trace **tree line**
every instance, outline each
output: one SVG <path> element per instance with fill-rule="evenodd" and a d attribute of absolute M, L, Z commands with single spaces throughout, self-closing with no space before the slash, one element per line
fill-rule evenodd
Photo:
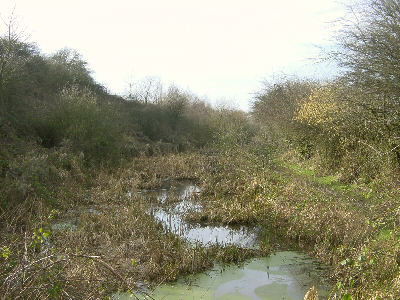
<path fill-rule="evenodd" d="M 279 82 L 265 85 L 265 89 L 258 94 L 253 104 L 252 112 L 255 119 L 264 126 L 267 132 L 279 140 L 282 149 L 291 149 L 304 159 L 314 158 L 326 169 L 342 172 L 343 179 L 350 180 L 361 178 L 370 179 L 381 173 L 398 170 L 400 162 L 400 0 L 369 0 L 360 2 L 350 7 L 352 19 L 342 20 L 342 28 L 335 38 L 336 44 L 333 50 L 326 54 L 326 58 L 340 67 L 340 75 L 333 79 L 324 82 L 305 79 L 284 79 Z"/>

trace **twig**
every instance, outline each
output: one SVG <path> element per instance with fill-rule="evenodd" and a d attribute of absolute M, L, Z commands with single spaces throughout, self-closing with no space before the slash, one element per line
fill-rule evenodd
<path fill-rule="evenodd" d="M 125 281 L 125 279 L 114 269 L 107 263 L 102 260 L 100 256 L 92 256 L 84 255 L 78 254 L 80 255 L 69 255 L 71 256 L 85 258 L 91 259 L 98 262 L 108 269 L 117 277 L 122 281 Z"/>
<path fill-rule="evenodd" d="M 143 295 L 144 293 L 145 295 L 153 300 L 157 300 L 154 298 L 148 293 L 144 291 L 142 291 Z"/>
<path fill-rule="evenodd" d="M 385 154 L 383 154 L 379 151 L 375 149 L 375 148 L 370 145 L 366 143 L 361 140 L 359 140 L 360 143 L 365 145 L 373 150 L 381 157 L 384 155 Z"/>

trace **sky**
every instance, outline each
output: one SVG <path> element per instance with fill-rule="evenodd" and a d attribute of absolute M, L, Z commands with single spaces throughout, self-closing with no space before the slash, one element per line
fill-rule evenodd
<path fill-rule="evenodd" d="M 344 15 L 344 6 L 333 0 L 149 0 L 114 0 L 110 1 L 72 0 L 0 0 L 0 16 L 7 21 L 13 10 L 19 25 L 29 37 L 29 41 L 37 43 L 43 53 L 49 54 L 66 47 L 77 50 L 88 64 L 95 79 L 113 93 L 123 95 L 127 90 L 130 82 L 134 84 L 149 76 L 159 77 L 165 86 L 173 84 L 190 91 L 213 104 L 226 104 L 248 111 L 254 94 L 261 89 L 263 81 L 285 75 L 296 75 L 302 77 L 324 78 L 335 75 L 335 67 L 316 64 L 314 59 L 320 55 L 319 47 L 331 46 L 333 33 L 337 28 L 332 22 Z"/>

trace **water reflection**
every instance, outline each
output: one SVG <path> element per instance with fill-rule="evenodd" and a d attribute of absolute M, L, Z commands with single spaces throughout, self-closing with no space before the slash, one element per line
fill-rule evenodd
<path fill-rule="evenodd" d="M 156 288 L 151 294 L 154 299 L 163 299 L 167 300 L 178 299 L 184 300 L 189 299 L 212 299 L 219 300 L 228 299 L 277 300 L 302 299 L 309 288 L 314 285 L 321 299 L 326 298 L 328 283 L 323 281 L 326 277 L 326 269 L 306 255 L 293 251 L 279 251 L 267 257 L 251 259 L 241 266 L 234 265 L 222 266 L 215 265 L 213 269 L 206 272 L 184 277 L 174 283 L 165 284 Z M 198 187 L 188 181 L 174 186 L 169 189 L 162 189 L 155 191 L 141 191 L 140 194 L 153 204 L 148 212 L 161 222 L 165 231 L 172 232 L 193 243 L 235 245 L 245 248 L 256 248 L 256 230 L 242 226 L 237 228 L 222 226 L 205 226 L 188 224 L 183 217 L 188 210 L 201 211 L 202 206 L 195 200 L 200 191 Z M 127 294 L 115 294 L 112 299 L 149 299 L 139 295 L 131 296 Z"/>
<path fill-rule="evenodd" d="M 162 189 L 154 191 L 140 191 L 140 195 L 149 199 L 153 199 L 149 212 L 156 219 L 161 222 L 165 231 L 174 233 L 182 237 L 191 243 L 199 243 L 205 245 L 217 244 L 222 245 L 235 245 L 244 248 L 255 248 L 257 247 L 255 230 L 244 226 L 233 227 L 223 226 L 203 226 L 200 224 L 191 224 L 184 221 L 184 214 L 188 211 L 201 211 L 202 208 L 199 202 L 194 201 L 196 197 L 200 192 L 200 188 L 190 182 L 182 182 L 168 189 Z M 171 201 L 173 205 L 166 205 Z"/>
<path fill-rule="evenodd" d="M 321 299 L 327 298 L 326 283 L 323 281 L 324 273 L 316 262 L 304 255 L 293 251 L 281 251 L 264 258 L 257 258 L 249 260 L 242 266 L 231 265 L 227 267 L 215 266 L 213 270 L 199 274 L 182 278 L 175 283 L 165 284 L 156 288 L 152 294 L 153 299 L 163 299 L 167 300 L 178 299 L 185 300 L 202 299 L 206 300 L 211 299 L 219 300 L 228 299 L 276 300 L 292 300 L 303 299 L 304 295 L 311 286 L 315 285 Z M 128 295 L 120 295 L 113 298 L 122 300 L 127 299 L 133 299 Z"/>

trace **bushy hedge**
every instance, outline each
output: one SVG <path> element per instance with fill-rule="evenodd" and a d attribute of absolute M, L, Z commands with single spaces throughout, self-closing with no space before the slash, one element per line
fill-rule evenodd
<path fill-rule="evenodd" d="M 68 145 L 76 154 L 82 155 L 87 163 L 115 163 L 124 156 L 157 153 L 150 150 L 155 145 L 166 144 L 163 148 L 178 151 L 203 146 L 211 141 L 211 117 L 213 109 L 195 96 L 176 87 L 170 87 L 166 93 L 158 95 L 156 102 L 132 98 L 126 99 L 122 97 L 109 94 L 104 87 L 97 83 L 93 78 L 87 64 L 75 50 L 63 49 L 52 55 L 43 55 L 34 44 L 23 42 L 18 35 L 11 32 L 0 37 L 0 121 L 8 123 L 21 135 L 29 139 L 36 139 L 41 146 L 51 148 Z"/>
<path fill-rule="evenodd" d="M 104 161 L 114 161 L 118 160 L 120 151 L 123 131 L 117 119 L 117 115 L 114 107 L 99 103 L 99 101 L 93 93 L 84 89 L 83 90 L 76 86 L 72 86 L 61 91 L 56 99 L 54 104 L 46 106 L 41 112 L 42 116 L 34 115 L 31 121 L 40 139 L 42 145 L 49 148 L 59 146 L 63 143 L 69 143 L 73 150 L 78 153 L 82 153 L 88 160 L 97 162 Z"/>
<path fill-rule="evenodd" d="M 349 180 L 360 178 L 369 179 L 384 171 L 396 172 L 400 165 L 400 115 L 399 70 L 398 65 L 400 40 L 398 36 L 400 25 L 399 9 L 400 1 L 369 0 L 352 7 L 350 12 L 358 17 L 351 21 L 344 21 L 344 28 L 337 38 L 337 46 L 328 56 L 344 69 L 342 74 L 335 79 L 323 84 L 305 80 L 290 79 L 273 85 L 269 85 L 256 97 L 253 107 L 253 116 L 266 127 L 267 131 L 282 141 L 283 145 L 289 146 L 304 158 L 318 157 L 321 165 L 342 173 L 343 177 Z"/>

